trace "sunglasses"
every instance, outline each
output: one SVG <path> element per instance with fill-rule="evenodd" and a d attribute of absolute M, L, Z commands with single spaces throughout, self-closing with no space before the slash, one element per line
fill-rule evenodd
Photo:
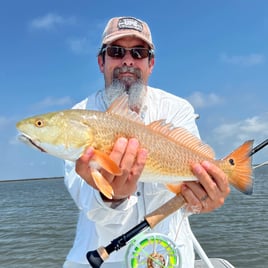
<path fill-rule="evenodd" d="M 112 45 L 104 48 L 102 51 L 103 52 L 107 51 L 108 56 L 115 58 L 121 59 L 125 56 L 127 51 L 130 51 L 130 53 L 134 60 L 135 59 L 143 59 L 148 57 L 152 55 L 153 54 L 153 50 L 150 50 L 146 48 L 140 47 L 126 48 L 118 46 L 114 46 Z"/>

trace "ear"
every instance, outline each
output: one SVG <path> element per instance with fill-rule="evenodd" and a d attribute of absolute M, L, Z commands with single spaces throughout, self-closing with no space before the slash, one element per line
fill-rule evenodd
<path fill-rule="evenodd" d="M 98 62 L 99 68 L 102 73 L 104 72 L 104 63 L 102 55 L 99 55 L 98 58 Z"/>
<path fill-rule="evenodd" d="M 153 58 L 155 57 L 151 58 L 149 62 L 150 74 L 152 73 L 154 66 L 155 62 L 155 58 Z"/>

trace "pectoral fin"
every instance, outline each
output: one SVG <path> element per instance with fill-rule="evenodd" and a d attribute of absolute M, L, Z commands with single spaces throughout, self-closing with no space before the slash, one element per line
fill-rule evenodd
<path fill-rule="evenodd" d="M 93 154 L 92 160 L 96 161 L 101 167 L 111 174 L 118 176 L 118 175 L 122 175 L 122 171 L 121 170 L 115 162 L 106 154 L 98 150 L 94 150 L 94 156 Z"/>
<path fill-rule="evenodd" d="M 177 184 L 166 184 L 167 189 L 175 194 L 177 194 L 181 193 L 181 183 Z"/>
<path fill-rule="evenodd" d="M 114 192 L 112 187 L 109 183 L 102 175 L 97 169 L 92 169 L 91 174 L 97 187 L 101 193 L 105 196 L 110 199 L 112 199 Z"/>

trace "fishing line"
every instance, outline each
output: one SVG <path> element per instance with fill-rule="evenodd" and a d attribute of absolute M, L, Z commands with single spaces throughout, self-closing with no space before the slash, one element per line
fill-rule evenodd
<path fill-rule="evenodd" d="M 146 267 L 153 268 L 155 267 L 160 268 L 164 267 L 177 268 L 181 268 L 181 256 L 178 245 L 172 240 L 167 236 L 162 234 L 156 233 L 145 233 L 140 234 L 130 241 L 130 245 L 129 245 L 125 256 L 126 262 L 128 268 L 139 268 Z"/>
<path fill-rule="evenodd" d="M 190 209 L 187 208 L 187 205 L 185 205 L 182 209 L 182 217 L 177 227 L 175 238 L 174 240 L 176 241 L 178 238 L 183 222 L 188 216 L 195 213 L 196 212 L 190 212 Z"/>

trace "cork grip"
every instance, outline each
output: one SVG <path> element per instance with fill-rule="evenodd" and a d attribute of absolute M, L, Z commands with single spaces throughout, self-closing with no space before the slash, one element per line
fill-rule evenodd
<path fill-rule="evenodd" d="M 185 200 L 181 194 L 180 194 L 178 195 L 177 195 L 168 201 L 160 207 L 149 214 L 145 216 L 145 219 L 148 223 L 150 227 L 151 228 L 152 228 L 165 218 L 176 211 L 180 208 L 185 204 Z"/>

